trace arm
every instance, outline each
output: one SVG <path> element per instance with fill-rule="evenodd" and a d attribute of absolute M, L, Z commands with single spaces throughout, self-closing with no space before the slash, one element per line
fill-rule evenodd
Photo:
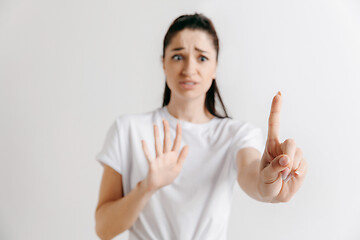
<path fill-rule="evenodd" d="M 273 200 L 267 200 L 261 197 L 258 188 L 259 184 L 260 162 L 261 156 L 260 152 L 256 149 L 251 147 L 247 147 L 240 150 L 237 154 L 237 162 L 238 176 L 237 180 L 239 185 L 245 193 L 254 199 L 261 202 L 267 202 L 276 203 L 279 201 Z"/>
<path fill-rule="evenodd" d="M 161 146 L 158 127 L 154 123 L 154 129 L 156 158 L 152 157 L 145 141 L 142 138 L 142 145 L 145 156 L 148 163 L 149 169 L 147 177 L 142 181 L 138 182 L 137 186 L 128 194 L 124 198 L 122 191 L 122 176 L 110 167 L 105 165 L 103 180 L 101 186 L 99 203 L 96 212 L 96 231 L 99 237 L 103 239 L 109 239 L 123 232 L 131 227 L 137 219 L 139 214 L 148 202 L 151 197 L 156 191 L 164 186 L 171 184 L 181 171 L 183 163 L 188 153 L 188 145 L 184 146 L 178 155 L 181 144 L 181 125 L 177 123 L 176 136 L 171 150 L 170 131 L 170 127 L 167 121 L 163 118 L 164 130 L 164 148 Z"/>
<path fill-rule="evenodd" d="M 254 148 L 246 148 L 242 149 L 237 153 L 238 175 L 238 181 L 241 188 L 251 197 L 259 201 L 275 203 L 282 202 L 288 202 L 300 188 L 307 172 L 308 165 L 303 156 L 302 150 L 298 147 L 293 139 L 287 139 L 282 144 L 279 140 L 280 113 L 282 101 L 282 97 L 279 91 L 273 99 L 271 107 L 270 116 L 268 122 L 268 135 L 263 156 Z"/>
<path fill-rule="evenodd" d="M 154 192 L 147 189 L 143 181 L 138 182 L 137 186 L 128 194 L 124 198 L 122 191 L 122 176 L 110 167 L 105 164 L 103 179 L 101 184 L 99 204 L 96 210 L 96 234 L 102 239 L 111 239 L 117 235 L 127 230 L 133 225 L 142 209 L 144 208 Z"/>

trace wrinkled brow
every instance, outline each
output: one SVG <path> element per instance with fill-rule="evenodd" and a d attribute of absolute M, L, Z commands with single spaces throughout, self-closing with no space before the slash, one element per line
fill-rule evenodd
<path fill-rule="evenodd" d="M 178 47 L 171 50 L 172 51 L 177 51 L 182 50 L 185 48 L 181 47 Z M 207 53 L 207 52 L 196 47 L 195 46 L 195 50 L 196 50 L 203 53 Z"/>

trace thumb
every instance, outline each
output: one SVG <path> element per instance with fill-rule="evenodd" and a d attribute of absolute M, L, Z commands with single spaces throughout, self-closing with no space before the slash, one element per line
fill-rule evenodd
<path fill-rule="evenodd" d="M 286 176 L 290 173 L 289 164 L 289 157 L 286 155 L 280 155 L 278 156 L 272 160 L 270 164 L 262 170 L 264 179 L 263 180 L 267 183 L 272 183 L 278 180 L 279 177 L 281 177 L 281 173 Z"/>
<path fill-rule="evenodd" d="M 184 161 L 187 156 L 188 152 L 188 150 L 189 146 L 187 145 L 185 145 L 182 149 L 179 155 L 177 163 L 182 167 Z"/>

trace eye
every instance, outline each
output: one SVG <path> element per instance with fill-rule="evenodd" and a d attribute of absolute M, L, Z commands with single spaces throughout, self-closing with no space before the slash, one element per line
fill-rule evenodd
<path fill-rule="evenodd" d="M 181 60 L 183 58 L 179 55 L 176 55 L 172 56 L 172 60 L 173 59 L 177 61 Z"/>
<path fill-rule="evenodd" d="M 204 62 L 204 61 L 208 60 L 208 58 L 204 56 L 201 56 L 200 59 L 200 61 Z"/>

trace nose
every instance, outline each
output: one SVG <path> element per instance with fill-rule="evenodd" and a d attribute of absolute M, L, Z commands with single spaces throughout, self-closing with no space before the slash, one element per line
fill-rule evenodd
<path fill-rule="evenodd" d="M 196 62 L 193 61 L 191 57 L 190 59 L 189 59 L 185 61 L 184 60 L 184 65 L 183 69 L 182 74 L 186 76 L 191 76 L 195 74 L 196 72 Z"/>

